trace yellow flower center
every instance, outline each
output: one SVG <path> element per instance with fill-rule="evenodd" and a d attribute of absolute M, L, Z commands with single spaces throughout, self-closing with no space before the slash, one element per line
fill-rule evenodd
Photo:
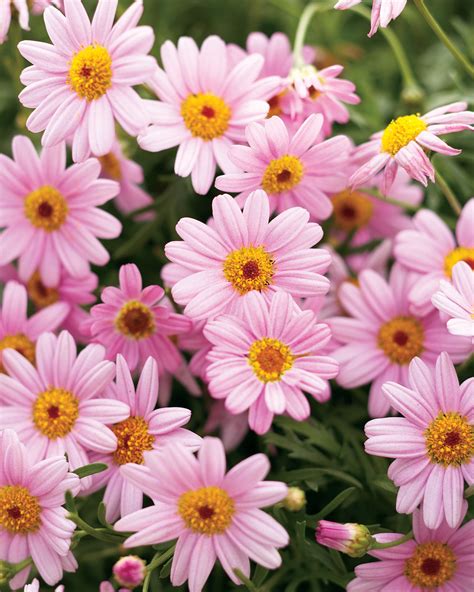
<path fill-rule="evenodd" d="M 405 562 L 405 574 L 410 583 L 422 590 L 438 590 L 440 586 L 449 581 L 453 577 L 456 567 L 456 556 L 449 546 L 440 542 L 429 542 L 418 545 L 415 550 L 413 555 Z"/>
<path fill-rule="evenodd" d="M 25 534 L 35 532 L 39 527 L 41 523 L 40 516 L 41 512 L 41 508 L 36 497 L 32 496 L 26 487 L 15 485 L 7 485 L 0 487 L 0 526 L 9 532 L 15 534 Z"/>
<path fill-rule="evenodd" d="M 424 433 L 427 451 L 432 462 L 446 466 L 453 465 L 458 466 L 465 463 L 469 463 L 474 455 L 474 430 L 473 426 L 469 425 L 467 418 L 456 412 L 450 412 L 446 413 L 440 412 L 436 418 L 430 424 Z"/>
<path fill-rule="evenodd" d="M 74 55 L 70 63 L 70 67 L 67 82 L 78 95 L 88 101 L 96 100 L 103 96 L 112 85 L 112 59 L 107 49 L 99 45 L 90 45 L 79 51 Z"/>
<path fill-rule="evenodd" d="M 143 452 L 152 450 L 155 438 L 148 431 L 148 425 L 142 417 L 129 417 L 129 418 L 115 425 L 111 428 L 117 438 L 117 447 L 113 455 L 115 463 L 121 465 L 129 463 L 144 464 Z"/>
<path fill-rule="evenodd" d="M 452 274 L 452 270 L 455 264 L 461 261 L 465 262 L 474 270 L 474 247 L 461 247 L 456 248 L 448 254 L 445 258 L 444 267 L 445 275 L 451 279 Z"/>
<path fill-rule="evenodd" d="M 126 336 L 137 340 L 149 337 L 155 332 L 155 322 L 153 314 L 150 309 L 140 301 L 132 300 L 123 305 L 115 320 L 115 328 L 121 333 Z"/>
<path fill-rule="evenodd" d="M 382 145 L 382 151 L 388 153 L 394 157 L 398 152 L 401 149 L 417 138 L 419 134 L 427 129 L 427 124 L 417 115 L 409 115 L 399 117 L 391 122 L 384 130 L 381 141 Z"/>
<path fill-rule="evenodd" d="M 210 486 L 184 492 L 180 497 L 178 501 L 178 512 L 187 527 L 193 531 L 210 536 L 217 534 L 223 534 L 231 524 L 235 509 L 234 502 L 224 489 L 214 486 Z"/>
<path fill-rule="evenodd" d="M 243 295 L 253 290 L 263 291 L 270 285 L 275 271 L 274 260 L 270 254 L 265 251 L 264 247 L 261 246 L 257 247 L 243 247 L 230 253 L 227 256 L 223 264 L 223 272 L 226 279 L 234 288 L 238 292 Z"/>
<path fill-rule="evenodd" d="M 114 180 L 119 181 L 122 179 L 122 173 L 120 161 L 117 157 L 113 152 L 109 152 L 109 153 L 103 156 L 97 157 L 100 163 L 102 168 L 102 173 Z"/>
<path fill-rule="evenodd" d="M 424 348 L 424 332 L 421 324 L 416 318 L 400 316 L 393 319 L 383 324 L 379 330 L 378 339 L 378 347 L 383 350 L 392 363 L 400 365 L 406 365 L 416 356 L 420 355 Z"/>
<path fill-rule="evenodd" d="M 273 116 L 278 116 L 282 114 L 281 99 L 285 95 L 287 91 L 285 90 L 267 100 L 269 106 L 269 110 L 267 115 L 267 119 Z"/>
<path fill-rule="evenodd" d="M 66 200 L 58 190 L 48 185 L 45 185 L 35 190 L 26 196 L 24 203 L 24 211 L 25 215 L 36 228 L 41 228 L 48 232 L 52 232 L 57 230 L 65 223 L 69 209 Z"/>
<path fill-rule="evenodd" d="M 266 193 L 270 194 L 281 193 L 289 190 L 298 185 L 302 178 L 304 171 L 302 162 L 296 156 L 286 155 L 270 161 L 263 175 L 261 183 L 262 187 Z"/>
<path fill-rule="evenodd" d="M 57 302 L 59 298 L 58 290 L 55 288 L 51 288 L 44 285 L 38 272 L 35 272 L 30 278 L 27 283 L 27 289 L 29 298 L 35 305 L 39 309 L 46 307 Z"/>
<path fill-rule="evenodd" d="M 71 431 L 79 415 L 79 401 L 71 392 L 61 388 L 50 387 L 49 389 L 39 394 L 37 399 L 33 406 L 33 421 L 40 432 L 52 440 L 64 437 Z"/>
<path fill-rule="evenodd" d="M 285 372 L 292 368 L 295 357 L 289 347 L 277 339 L 265 337 L 252 343 L 248 355 L 248 362 L 258 379 L 263 382 L 272 382 L 279 381 Z"/>
<path fill-rule="evenodd" d="M 15 350 L 26 358 L 30 362 L 34 365 L 35 359 L 35 345 L 30 339 L 23 334 L 17 334 L 15 335 L 7 335 L 0 339 L 0 351 L 10 348 Z M 0 373 L 4 373 L 5 370 L 0 360 Z"/>
<path fill-rule="evenodd" d="M 347 189 L 331 197 L 334 209 L 334 217 L 335 225 L 345 231 L 349 232 L 355 229 L 363 227 L 371 220 L 373 213 L 373 203 L 367 196 L 359 192 Z"/>
<path fill-rule="evenodd" d="M 185 124 L 193 136 L 201 138 L 206 141 L 222 136 L 228 128 L 232 113 L 230 108 L 223 99 L 211 93 L 190 94 L 181 104 L 181 114 Z"/>

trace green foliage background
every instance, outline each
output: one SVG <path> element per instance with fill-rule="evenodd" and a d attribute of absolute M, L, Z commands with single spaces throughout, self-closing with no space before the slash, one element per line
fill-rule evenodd
<path fill-rule="evenodd" d="M 387 461 L 363 454 L 363 426 L 366 420 L 367 388 L 349 392 L 334 388 L 332 401 L 324 405 L 313 404 L 313 418 L 308 422 L 298 423 L 286 418 L 276 420 L 274 430 L 262 439 L 250 433 L 237 450 L 229 455 L 229 466 L 260 450 L 270 455 L 273 467 L 272 477 L 305 488 L 308 500 L 307 510 L 294 514 L 278 508 L 272 511 L 290 532 L 293 542 L 283 553 L 283 566 L 279 571 L 267 575 L 265 570 L 257 569 L 253 576 L 254 592 L 324 592 L 342 590 L 353 575 L 352 571 L 357 562 L 314 543 L 314 524 L 320 518 L 371 525 L 374 531 L 391 530 L 406 532 L 410 529 L 410 518 L 395 513 L 395 489 L 386 477 Z M 395 116 L 411 112 L 412 107 L 402 97 L 402 83 L 398 66 L 391 49 L 380 31 L 371 39 L 367 38 L 368 22 L 355 13 L 330 10 L 315 16 L 308 32 L 307 43 L 316 45 L 328 60 L 346 65 L 344 76 L 356 82 L 363 103 L 351 109 L 352 120 L 343 130 L 357 142 L 365 141 L 370 134 L 382 128 Z M 180 217 L 186 215 L 206 220 L 210 213 L 211 197 L 218 193 L 214 188 L 207 197 L 196 197 L 188 180 L 178 178 L 173 175 L 174 150 L 154 154 L 140 151 L 133 139 L 123 138 L 129 155 L 145 168 L 147 190 L 156 198 L 156 217 L 152 222 L 136 223 L 109 208 L 125 222 L 121 238 L 105 243 L 113 256 L 107 268 L 96 269 L 102 286 L 115 283 L 119 266 L 127 262 L 137 262 L 143 274 L 145 284 L 159 283 L 159 272 L 164 260 L 163 245 L 175 237 L 174 227 Z M 187 35 L 200 42 L 209 34 L 218 34 L 226 41 L 244 45 L 248 33 L 259 30 L 269 34 L 281 30 L 292 38 L 305 2 L 287 0 L 145 0 L 145 13 L 142 23 L 152 25 L 156 35 L 154 54 L 158 57 L 161 43 Z M 402 16 L 389 27 L 399 38 L 426 97 L 416 108 L 420 113 L 441 104 L 464 99 L 474 104 L 474 88 L 444 46 L 440 45 L 410 1 Z M 16 133 L 28 134 L 25 127 L 27 113 L 16 100 L 21 87 L 18 76 L 25 64 L 15 48 L 20 39 L 48 40 L 41 17 L 31 17 L 31 32 L 26 32 L 13 25 L 8 42 L 0 47 L 0 152 L 10 154 L 11 139 Z M 67 592 L 96 592 L 100 581 L 108 578 L 121 548 L 85 537 L 74 550 L 80 565 L 78 573 L 64 577 Z M 474 59 L 474 3 L 463 0 L 429 0 L 430 8 L 468 56 Z M 435 162 L 463 204 L 474 192 L 474 139 L 464 132 L 453 137 L 453 145 L 464 150 L 458 158 L 435 157 Z M 193 399 L 175 385 L 172 404 L 190 407 L 194 413 L 191 428 L 201 433 L 209 403 L 207 398 Z M 425 205 L 441 213 L 453 227 L 455 220 L 439 190 L 431 185 L 426 192 Z M 216 568 L 206 587 L 207 591 L 222 591 L 235 589 L 220 568 Z M 80 514 L 91 523 L 98 525 L 96 513 L 100 495 L 79 502 Z M 169 565 L 165 565 L 160 579 L 160 570 L 155 571 L 149 589 L 153 592 L 173 590 L 168 579 Z M 137 553 L 150 560 L 154 550 L 137 549 Z M 91 15 L 96 0 L 85 0 Z M 120 0 L 121 12 L 129 5 L 129 0 Z M 469 375 L 469 368 L 461 368 L 462 379 Z M 39 145 L 40 136 L 32 138 Z"/>

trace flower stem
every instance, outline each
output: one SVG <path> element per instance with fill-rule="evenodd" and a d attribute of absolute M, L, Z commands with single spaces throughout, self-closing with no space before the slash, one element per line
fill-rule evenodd
<path fill-rule="evenodd" d="M 410 532 L 396 540 L 390 542 L 384 543 L 380 543 L 374 540 L 371 545 L 370 549 L 373 550 L 373 549 L 378 550 L 391 548 L 397 546 L 406 542 L 413 538 L 413 533 L 411 530 Z"/>
<path fill-rule="evenodd" d="M 420 208 L 419 206 L 400 200 L 384 196 L 381 192 L 376 189 L 367 189 L 361 188 L 358 190 L 362 193 L 366 193 L 378 200 L 404 209 L 409 212 L 417 212 Z"/>
<path fill-rule="evenodd" d="M 327 4 L 321 4 L 314 2 L 306 6 L 301 15 L 297 28 L 294 45 L 293 54 L 293 63 L 295 67 L 300 67 L 305 65 L 302 52 L 308 27 L 312 18 L 316 12 L 320 12 L 332 9 L 334 2 Z"/>
<path fill-rule="evenodd" d="M 147 571 L 150 572 L 152 571 L 167 561 L 173 554 L 175 550 L 176 545 L 172 545 L 168 550 L 163 553 L 159 554 L 157 553 L 147 567 Z"/>
<path fill-rule="evenodd" d="M 424 0 L 413 0 L 417 7 L 417 8 L 427 23 L 440 40 L 446 47 L 472 78 L 474 78 L 474 67 L 458 47 L 453 42 L 445 32 L 438 22 L 434 17 L 426 5 Z"/>
<path fill-rule="evenodd" d="M 461 205 L 453 192 L 442 175 L 437 171 L 435 171 L 435 177 L 436 183 L 439 187 L 442 192 L 445 196 L 447 200 L 455 214 L 459 216 L 461 213 L 462 209 Z"/>
<path fill-rule="evenodd" d="M 115 543 L 119 544 L 123 539 L 123 534 L 109 532 L 107 528 L 95 528 L 91 526 L 76 514 L 71 513 L 67 516 L 71 520 L 84 531 L 84 532 L 93 537 L 104 542 Z"/>
<path fill-rule="evenodd" d="M 248 590 L 252 592 L 258 592 L 258 588 L 254 585 L 252 581 L 243 574 L 241 570 L 235 568 L 234 572 L 241 582 L 247 589 Z"/>

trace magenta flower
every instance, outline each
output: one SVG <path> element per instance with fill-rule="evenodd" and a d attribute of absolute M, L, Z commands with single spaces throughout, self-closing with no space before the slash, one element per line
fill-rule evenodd
<path fill-rule="evenodd" d="M 246 129 L 246 136 L 249 146 L 233 146 L 229 151 L 229 158 L 240 170 L 217 178 L 216 187 L 221 190 L 240 193 L 236 198 L 240 204 L 244 204 L 250 193 L 258 189 L 263 189 L 268 195 L 272 209 L 281 212 L 293 206 L 301 206 L 307 209 L 314 220 L 325 220 L 331 215 L 332 207 L 328 194 L 343 190 L 346 184 L 346 168 L 351 144 L 346 136 L 337 136 L 324 142 L 318 142 L 317 138 L 323 123 L 323 117 L 319 115 L 310 115 L 291 138 L 285 125 L 279 117 L 273 117 L 262 123 L 252 123 Z"/>
<path fill-rule="evenodd" d="M 180 37 L 177 48 L 171 41 L 166 41 L 160 49 L 164 70 L 158 69 L 149 83 L 160 100 L 148 103 L 152 125 L 140 135 L 138 141 L 143 149 L 155 152 L 179 145 L 175 163 L 175 174 L 185 177 L 191 175 L 194 190 L 200 194 L 206 194 L 213 183 L 217 164 L 224 172 L 232 172 L 235 168 L 226 155 L 230 146 L 245 139 L 244 131 L 247 124 L 265 118 L 269 108 L 266 99 L 272 96 L 280 84 L 279 77 L 268 77 L 257 81 L 265 60 L 259 55 L 250 55 L 232 67 L 227 57 L 227 49 L 223 40 L 216 36 L 210 36 L 203 42 L 200 51 L 192 38 Z"/>
<path fill-rule="evenodd" d="M 125 541 L 125 547 L 162 543 L 178 538 L 171 569 L 171 583 L 178 587 L 188 580 L 189 592 L 201 592 L 217 558 L 231 580 L 237 584 L 241 583 L 233 571 L 238 569 L 249 578 L 250 570 L 249 558 L 268 569 L 280 567 L 281 559 L 277 549 L 289 543 L 288 533 L 273 518 L 258 508 L 275 504 L 286 496 L 287 486 L 280 482 L 262 481 L 271 467 L 267 457 L 261 454 L 251 456 L 226 473 L 226 459 L 222 443 L 217 438 L 205 437 L 196 460 L 192 452 L 181 445 L 169 446 L 161 453 L 145 453 L 145 467 L 125 467 L 121 470 L 129 480 L 153 499 L 155 505 L 134 513 L 118 521 L 114 527 L 119 531 L 132 531 L 137 532 Z"/>
<path fill-rule="evenodd" d="M 350 317 L 337 317 L 327 320 L 333 332 L 334 338 L 344 344 L 332 354 L 340 363 L 340 371 L 336 381 L 344 388 L 350 389 L 372 382 L 369 395 L 369 414 L 373 417 L 382 417 L 390 411 L 390 403 L 382 391 L 382 385 L 389 380 L 408 387 L 408 364 L 417 356 L 433 367 L 440 351 L 447 351 L 455 363 L 463 361 L 470 353 L 470 340 L 450 335 L 434 309 L 425 317 L 410 309 L 408 296 L 417 279 L 416 274 L 410 273 L 396 264 L 392 269 L 388 282 L 374 271 L 366 270 L 359 275 L 359 287 L 345 283 L 338 292 L 341 304 Z"/>
<path fill-rule="evenodd" d="M 19 42 L 18 48 L 23 57 L 34 65 L 23 70 L 21 81 L 27 86 L 18 96 L 24 107 L 35 108 L 27 121 L 27 127 L 32 133 L 43 132 L 42 145 L 50 148 L 72 136 L 72 153 L 74 162 L 82 162 L 91 154 L 101 156 L 110 152 L 115 139 L 115 120 L 128 133 L 135 136 L 147 125 L 149 120 L 144 102 L 132 87 L 145 82 L 157 68 L 155 59 L 147 54 L 155 41 L 152 27 L 136 27 L 143 11 L 143 0 L 135 1 L 113 26 L 118 0 L 99 0 L 94 17 L 91 23 L 81 0 L 64 0 L 65 15 L 51 6 L 44 12 L 44 22 L 53 45 L 31 40 Z"/>
<path fill-rule="evenodd" d="M 465 261 L 460 261 L 453 266 L 452 271 L 452 283 L 441 279 L 439 291 L 434 294 L 432 298 L 432 302 L 435 307 L 450 318 L 447 322 L 447 329 L 452 334 L 471 338 L 471 342 L 474 346 L 474 271 Z"/>
<path fill-rule="evenodd" d="M 320 355 L 319 351 L 326 346 L 332 336 L 326 324 L 317 324 L 315 315 L 310 311 L 301 311 L 291 297 L 286 292 L 278 291 L 273 296 L 270 304 L 260 293 L 250 293 L 243 306 L 242 318 L 224 315 L 205 325 L 204 334 L 214 346 L 208 355 L 209 365 L 207 371 L 210 394 L 217 399 L 224 399 L 228 411 L 237 414 L 249 409 L 249 426 L 260 435 L 270 428 L 274 415 L 286 413 L 298 421 L 304 421 L 310 414 L 310 406 L 302 391 L 308 393 L 320 402 L 327 399 L 327 380 L 336 376 L 338 371 L 338 363 L 331 357 Z"/>
<path fill-rule="evenodd" d="M 51 333 L 43 333 L 38 340 L 36 350 L 36 368 L 16 351 L 10 349 L 3 352 L 3 363 L 9 375 L 0 374 L 0 401 L 2 405 L 0 416 L 0 428 L 11 428 L 15 430 L 24 444 L 28 447 L 28 453 L 32 462 L 67 453 L 71 470 L 89 464 L 89 450 L 104 453 L 113 452 L 117 446 L 117 436 L 105 425 L 119 422 L 130 416 L 129 406 L 122 402 L 101 397 L 114 378 L 115 368 L 113 363 L 104 360 L 104 348 L 99 345 L 89 345 L 77 356 L 75 341 L 66 330 L 57 337 Z M 89 486 L 90 477 L 82 480 L 83 486 Z"/>
<path fill-rule="evenodd" d="M 122 354 L 131 370 L 142 366 L 149 356 L 155 357 L 161 375 L 165 371 L 174 374 L 182 364 L 181 354 L 170 337 L 188 332 L 192 326 L 192 321 L 182 315 L 172 312 L 168 306 L 158 303 L 164 297 L 164 291 L 160 286 L 152 285 L 143 289 L 141 273 L 135 264 L 127 264 L 120 267 L 119 278 L 120 288 L 108 287 L 103 290 L 101 296 L 103 304 L 94 305 L 90 312 L 91 317 L 87 323 L 92 341 L 103 344 L 106 349 L 107 358 L 113 361 L 118 353 Z"/>
<path fill-rule="evenodd" d="M 329 281 L 321 275 L 329 267 L 330 257 L 327 251 L 310 248 L 321 240 L 323 234 L 320 225 L 309 222 L 309 213 L 301 208 L 292 208 L 269 222 L 269 202 L 264 191 L 256 191 L 249 195 L 242 212 L 234 199 L 227 195 L 219 195 L 212 201 L 213 219 L 206 225 L 191 218 L 182 218 L 175 227 L 182 240 L 168 243 L 165 248 L 166 255 L 175 265 L 167 271 L 168 278 L 180 278 L 171 289 L 175 302 L 185 306 L 184 313 L 195 319 L 204 319 L 238 311 L 251 292 L 260 292 L 268 297 L 279 287 L 296 297 L 327 293 Z"/>
<path fill-rule="evenodd" d="M 439 286 L 440 280 L 451 280 L 453 266 L 460 261 L 465 262 L 474 270 L 474 197 L 464 207 L 456 225 L 455 236 L 443 220 L 436 214 L 429 210 L 423 210 L 417 213 L 413 219 L 414 228 L 399 233 L 395 240 L 394 253 L 397 261 L 410 270 L 419 274 L 419 278 L 409 295 L 410 303 L 422 313 L 432 310 L 431 298 Z"/>
<path fill-rule="evenodd" d="M 27 313 L 28 300 L 26 288 L 13 280 L 6 284 L 3 293 L 2 306 L 0 310 L 0 373 L 5 372 L 2 360 L 4 350 L 8 348 L 15 350 L 33 364 L 35 360 L 35 343 L 41 334 L 48 331 L 55 331 L 68 315 L 70 309 L 67 303 L 59 302 L 46 307 L 42 310 L 28 318 Z"/>
<path fill-rule="evenodd" d="M 114 565 L 112 570 L 116 581 L 120 586 L 125 586 L 129 589 L 134 588 L 142 584 L 146 574 L 146 565 L 144 560 L 137 556 L 133 555 L 126 555 L 128 556 L 121 557 Z"/>
<path fill-rule="evenodd" d="M 371 37 L 376 33 L 379 27 L 386 28 L 391 20 L 395 20 L 401 13 L 405 7 L 407 0 L 373 0 L 373 3 L 371 15 L 371 28 L 368 36 Z M 350 8 L 360 3 L 363 0 L 339 0 L 335 6 L 336 9 L 345 10 Z"/>
<path fill-rule="evenodd" d="M 339 551 L 354 557 L 363 556 L 370 547 L 372 541 L 372 537 L 366 526 L 355 523 L 347 523 L 343 524 L 324 520 L 319 520 L 316 532 L 316 541 L 320 544 Z"/>
<path fill-rule="evenodd" d="M 450 156 L 460 154 L 460 150 L 451 147 L 437 136 L 467 130 L 473 130 L 474 112 L 466 111 L 467 106 L 466 102 L 457 102 L 434 109 L 422 116 L 418 115 L 408 115 L 399 117 L 391 122 L 384 130 L 373 135 L 370 141 L 360 146 L 357 150 L 356 155 L 361 165 L 359 169 L 353 174 L 350 180 L 351 187 L 358 187 L 367 184 L 379 171 L 383 170 L 382 192 L 386 195 L 389 191 L 399 167 L 403 168 L 414 179 L 426 186 L 428 179 L 435 182 L 435 171 L 424 150 L 429 150 Z"/>
<path fill-rule="evenodd" d="M 71 539 L 76 525 L 67 518 L 67 511 L 62 506 L 65 502 L 65 493 L 69 490 L 75 495 L 80 489 L 79 479 L 75 474 L 68 472 L 68 463 L 64 457 L 55 456 L 34 464 L 30 448 L 26 448 L 20 441 L 17 434 L 11 430 L 2 430 L 0 434 L 0 541 L 0 560 L 12 563 L 18 563 L 30 557 L 46 584 L 53 585 L 62 578 L 63 570 L 74 571 L 77 566 L 70 551 Z M 26 567 L 13 577 L 9 584 L 14 590 L 23 587 L 29 575 L 30 567 Z"/>
<path fill-rule="evenodd" d="M 460 522 L 451 528 L 444 520 L 439 527 L 434 529 L 427 528 L 423 522 L 421 511 L 415 510 L 413 517 L 414 539 L 388 549 L 368 551 L 370 555 L 380 560 L 355 567 L 356 578 L 347 585 L 347 592 L 383 591 L 390 592 L 409 592 L 430 590 L 438 592 L 466 591 L 471 588 L 474 575 L 472 559 L 472 546 L 474 542 L 474 519 L 461 526 Z M 374 534 L 375 539 L 380 543 L 389 543 L 398 539 L 403 535 L 396 533 Z M 463 503 L 462 519 L 467 511 L 467 503 Z"/>
<path fill-rule="evenodd" d="M 435 370 L 423 363 L 419 358 L 415 358 L 409 366 L 409 387 L 391 381 L 384 384 L 383 389 L 390 405 L 404 417 L 374 419 L 367 423 L 365 429 L 368 439 L 364 447 L 369 454 L 397 459 L 389 468 L 388 475 L 400 489 L 397 498 L 397 512 L 410 513 L 423 501 L 423 519 L 428 528 L 438 528 L 444 516 L 449 526 L 454 528 L 461 519 L 462 505 L 465 481 L 470 485 L 474 483 L 474 415 L 472 402 L 474 395 L 474 381 L 470 379 L 460 385 L 452 362 L 445 351 L 437 359 Z"/>
<path fill-rule="evenodd" d="M 121 233 L 121 225 L 117 219 L 96 207 L 105 203 L 118 193 L 119 184 L 108 180 L 98 180 L 100 164 L 94 159 L 66 169 L 66 149 L 64 143 L 43 150 L 40 158 L 31 141 L 23 136 L 16 136 L 12 144 L 14 160 L 0 154 L 0 181 L 2 188 L 0 195 L 0 227 L 7 227 L 0 235 L 0 266 L 19 257 L 19 276 L 24 283 L 38 270 L 45 285 L 54 288 L 59 282 L 62 269 L 75 278 L 83 278 L 90 270 L 90 264 L 103 265 L 109 261 L 109 254 L 96 238 L 115 238 Z"/>
<path fill-rule="evenodd" d="M 88 491 L 97 491 L 105 485 L 104 502 L 106 506 L 106 519 L 112 523 L 118 518 L 141 509 L 143 504 L 142 492 L 123 478 L 120 468 L 128 464 L 142 465 L 144 461 L 143 453 L 148 450 L 158 450 L 169 443 L 179 442 L 193 450 L 198 450 L 202 439 L 192 432 L 181 427 L 190 421 L 191 413 L 187 408 L 169 407 L 155 410 L 158 397 L 158 369 L 156 361 L 150 357 L 144 365 L 136 391 L 133 382 L 130 371 L 124 358 L 119 353 L 116 365 L 116 384 L 112 384 L 107 392 L 107 399 L 118 401 L 128 406 L 130 410 L 127 418 L 109 427 L 117 438 L 117 445 L 113 451 L 97 453 L 92 456 L 92 462 L 107 463 L 108 469 L 94 477 L 92 488 Z"/>

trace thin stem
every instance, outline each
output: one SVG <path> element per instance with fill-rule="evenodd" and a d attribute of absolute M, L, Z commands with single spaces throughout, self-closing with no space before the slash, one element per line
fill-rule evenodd
<path fill-rule="evenodd" d="M 435 179 L 436 183 L 439 187 L 446 198 L 452 209 L 458 217 L 461 213 L 462 209 L 461 205 L 453 192 L 442 175 L 437 171 L 435 171 Z"/>
<path fill-rule="evenodd" d="M 235 574 L 246 588 L 252 592 L 258 592 L 258 588 L 254 585 L 252 581 L 243 574 L 241 570 L 235 568 L 234 572 Z"/>
<path fill-rule="evenodd" d="M 123 535 L 118 533 L 115 534 L 109 533 L 107 529 L 103 528 L 95 528 L 91 526 L 76 514 L 71 513 L 67 516 L 71 520 L 78 526 L 86 533 L 91 536 L 99 540 L 106 542 L 110 542 L 120 544 L 123 539 Z"/>
<path fill-rule="evenodd" d="M 432 14 L 423 0 L 414 0 L 417 8 L 427 23 L 440 40 L 473 79 L 474 77 L 474 67 L 462 52 L 449 37 Z"/>
<path fill-rule="evenodd" d="M 420 208 L 419 206 L 400 200 L 385 196 L 379 191 L 375 189 L 368 189 L 360 188 L 360 193 L 366 193 L 380 201 L 402 208 L 410 212 L 417 212 Z"/>
<path fill-rule="evenodd" d="M 410 532 L 396 540 L 390 542 L 384 543 L 378 543 L 375 539 L 371 545 L 371 550 L 376 549 L 376 550 L 385 549 L 391 548 L 397 546 L 406 542 L 413 538 L 413 533 L 411 530 Z"/>
<path fill-rule="evenodd" d="M 158 567 L 163 564 L 171 557 L 172 557 L 175 550 L 176 545 L 173 545 L 165 552 L 161 554 L 156 554 L 152 561 L 148 564 L 147 568 L 147 572 L 151 572 Z"/>
<path fill-rule="evenodd" d="M 331 9 L 333 7 L 333 3 L 329 4 L 321 4 L 314 2 L 306 6 L 301 15 L 298 25 L 295 37 L 293 53 L 293 62 L 294 66 L 299 67 L 304 66 L 305 62 L 303 58 L 302 52 L 307 31 L 310 22 L 315 13 Z"/>

